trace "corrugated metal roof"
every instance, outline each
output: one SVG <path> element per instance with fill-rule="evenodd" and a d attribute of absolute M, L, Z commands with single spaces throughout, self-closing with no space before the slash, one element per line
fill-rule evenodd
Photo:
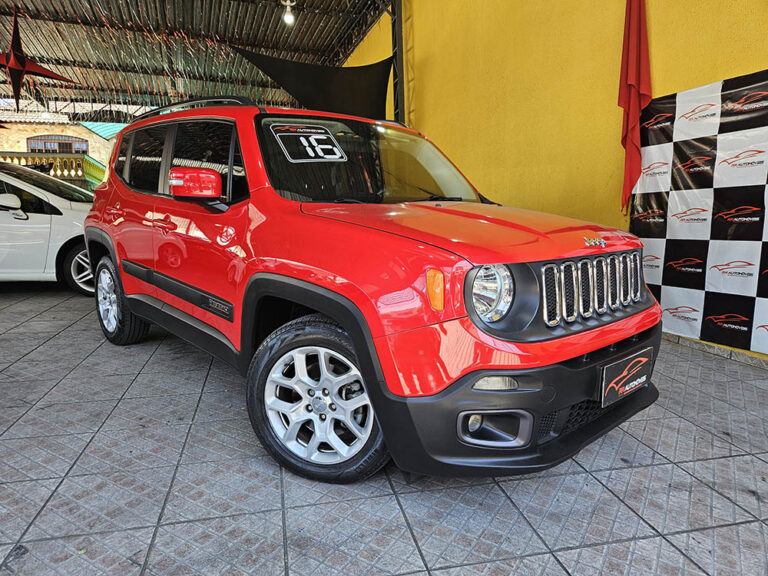
<path fill-rule="evenodd" d="M 81 125 L 106 140 L 110 140 L 128 124 L 123 123 L 101 122 L 80 122 Z"/>
<path fill-rule="evenodd" d="M 18 0 L 19 26 L 26 54 L 38 63 L 79 83 L 75 86 L 29 77 L 23 97 L 39 101 L 71 101 L 156 106 L 190 98 L 225 94 L 245 96 L 265 105 L 292 105 L 291 97 L 230 48 L 236 46 L 278 57 L 329 65 L 341 65 L 383 12 L 386 2 L 382 0 L 298 0 L 294 11 L 298 18 L 292 28 L 282 22 L 283 6 L 275 0 Z M 0 47 L 9 44 L 13 7 L 12 0 L 0 0 Z M 10 97 L 12 88 L 0 73 L 0 97 Z"/>

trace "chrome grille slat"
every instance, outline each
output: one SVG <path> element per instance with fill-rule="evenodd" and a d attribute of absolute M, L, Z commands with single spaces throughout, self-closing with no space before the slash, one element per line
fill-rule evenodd
<path fill-rule="evenodd" d="M 597 257 L 594 262 L 593 267 L 595 275 L 595 308 L 598 314 L 603 314 L 607 312 L 608 308 L 608 284 L 607 263 L 606 259 L 602 257 Z"/>
<path fill-rule="evenodd" d="M 559 324 L 561 319 L 561 296 L 558 267 L 554 264 L 550 264 L 543 267 L 541 273 L 542 278 L 543 312 L 545 324 L 548 326 L 553 327 Z"/>
<path fill-rule="evenodd" d="M 631 295 L 631 278 L 632 274 L 631 269 L 631 259 L 629 254 L 625 253 L 620 256 L 621 278 L 621 291 L 620 298 L 622 306 L 626 306 L 630 304 L 632 300 Z"/>
<path fill-rule="evenodd" d="M 613 310 L 617 309 L 620 304 L 621 269 L 619 259 L 617 255 L 612 255 L 607 258 L 608 268 L 608 301 L 609 307 Z"/>
<path fill-rule="evenodd" d="M 582 317 L 587 318 L 593 316 L 594 306 L 594 294 L 595 280 L 594 276 L 593 265 L 590 260 L 580 260 L 578 266 L 579 290 L 579 311 Z"/>
<path fill-rule="evenodd" d="M 542 314 L 545 324 L 550 327 L 555 327 L 562 322 L 571 323 L 576 321 L 580 318 L 587 319 L 629 306 L 642 299 L 642 261 L 640 251 L 629 252 L 563 262 L 558 264 L 549 263 L 541 267 Z"/>
<path fill-rule="evenodd" d="M 641 276 L 642 265 L 640 255 L 638 252 L 633 252 L 631 256 L 632 266 L 632 271 L 631 275 L 632 281 L 631 295 L 633 303 L 640 300 L 642 287 Z"/>
<path fill-rule="evenodd" d="M 560 265 L 560 275 L 562 287 L 562 298 L 561 302 L 562 306 L 562 316 L 565 321 L 570 323 L 577 319 L 578 303 L 577 304 L 579 290 L 577 276 L 576 266 L 574 262 L 568 261 Z"/>

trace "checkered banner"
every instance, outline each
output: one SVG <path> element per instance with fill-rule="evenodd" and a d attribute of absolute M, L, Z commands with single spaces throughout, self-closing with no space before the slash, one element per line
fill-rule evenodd
<path fill-rule="evenodd" d="M 765 217 L 766 189 L 768 182 L 768 70 L 653 99 L 641 117 L 642 174 L 634 191 L 629 230 L 640 237 L 645 245 L 643 263 L 646 281 L 663 308 L 664 330 L 671 333 L 768 354 L 768 228 Z"/>

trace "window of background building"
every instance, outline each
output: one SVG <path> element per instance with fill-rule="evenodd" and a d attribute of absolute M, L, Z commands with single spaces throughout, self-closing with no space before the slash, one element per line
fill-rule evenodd
<path fill-rule="evenodd" d="M 27 146 L 28 152 L 37 153 L 76 153 L 89 154 L 88 140 L 74 136 L 60 135 L 41 135 L 27 138 Z"/>

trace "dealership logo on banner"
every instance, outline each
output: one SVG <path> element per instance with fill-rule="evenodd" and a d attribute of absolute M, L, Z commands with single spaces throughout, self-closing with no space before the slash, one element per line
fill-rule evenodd
<path fill-rule="evenodd" d="M 717 116 L 717 110 L 718 104 L 712 103 L 704 103 L 696 106 L 690 110 L 680 115 L 679 118 L 686 120 L 689 122 L 698 122 L 705 121 Z"/>
<path fill-rule="evenodd" d="M 653 238 L 643 238 L 642 241 L 644 246 L 642 259 L 643 273 L 646 283 L 660 285 L 661 283 L 664 264 L 665 240 Z"/>
<path fill-rule="evenodd" d="M 659 209 L 649 209 L 644 212 L 633 215 L 632 218 L 639 220 L 646 223 L 661 223 L 665 221 L 664 215 L 664 211 Z"/>
<path fill-rule="evenodd" d="M 673 139 L 674 126 L 676 122 L 676 102 L 674 94 L 673 96 L 662 97 L 654 100 L 656 105 L 652 109 L 648 107 L 644 108 L 641 114 L 640 123 L 641 129 L 640 133 L 641 141 L 641 147 L 643 148 L 666 143 L 671 143 Z"/>
<path fill-rule="evenodd" d="M 633 195 L 633 205 L 631 221 L 631 227 L 633 232 L 637 235 L 643 238 L 662 238 L 666 237 L 667 219 L 668 195 L 663 192 L 651 192 L 649 193 Z"/>
<path fill-rule="evenodd" d="M 670 218 L 676 218 L 678 222 L 689 224 L 699 223 L 708 221 L 709 210 L 701 207 L 693 207 L 671 215 Z"/>
<path fill-rule="evenodd" d="M 710 241 L 709 256 L 707 261 L 706 290 L 716 292 L 753 296 L 756 294 L 761 254 L 761 242 Z"/>
<path fill-rule="evenodd" d="M 714 149 L 717 142 L 717 136 L 705 136 L 673 143 L 673 154 L 671 184 L 671 190 L 692 190 L 706 188 L 712 188 L 715 165 L 717 155 Z"/>
<path fill-rule="evenodd" d="M 728 158 L 721 159 L 719 163 L 723 164 L 724 163 L 733 168 L 749 168 L 763 165 L 765 161 L 762 157 L 766 152 L 763 150 L 749 149 Z"/>
<path fill-rule="evenodd" d="M 658 130 L 670 126 L 672 122 L 672 118 L 673 114 L 669 113 L 659 113 L 642 123 L 641 126 L 647 129 L 652 130 Z"/>
<path fill-rule="evenodd" d="M 671 164 L 673 160 L 673 146 L 670 142 L 653 146 L 647 146 L 641 150 L 641 173 L 637 188 L 647 192 L 663 192 L 668 190 L 670 186 L 671 172 Z"/>
<path fill-rule="evenodd" d="M 710 239 L 712 212 L 714 195 L 712 189 L 672 191 L 669 194 L 668 212 L 667 237 L 674 239 L 692 239 L 706 240 Z"/>
<path fill-rule="evenodd" d="M 691 158 L 684 162 L 678 163 L 675 169 L 684 171 L 689 174 L 700 172 L 706 172 L 711 170 L 710 164 L 713 158 L 711 156 L 704 155 Z"/>
<path fill-rule="evenodd" d="M 655 177 L 664 176 L 669 173 L 669 162 L 664 162 L 658 161 L 650 164 L 641 168 L 642 174 L 649 177 Z"/>
<path fill-rule="evenodd" d="M 706 267 L 708 247 L 708 242 L 697 240 L 666 240 L 665 259 L 662 280 L 662 285 L 691 289 L 703 290 L 706 278 Z"/>
<path fill-rule="evenodd" d="M 704 305 L 704 295 L 702 291 L 667 286 L 663 286 L 661 293 L 662 319 L 665 329 L 674 333 L 690 337 L 697 337 L 700 330 Z"/>
<path fill-rule="evenodd" d="M 722 274 L 727 276 L 743 278 L 750 278 L 755 276 L 754 270 L 755 266 L 753 263 L 745 261 L 738 260 L 720 264 L 711 265 L 710 268 L 716 270 Z"/>
<path fill-rule="evenodd" d="M 753 91 L 734 102 L 729 102 L 723 105 L 723 109 L 737 113 L 748 112 L 768 107 L 768 91 Z"/>
<path fill-rule="evenodd" d="M 716 188 L 714 192 L 713 205 L 713 215 L 710 238 L 718 240 L 745 240 L 760 241 L 763 237 L 765 205 L 765 185 L 758 186 L 746 186 L 726 188 Z"/>
<path fill-rule="evenodd" d="M 703 261 L 697 258 L 689 257 L 667 263 L 666 266 L 671 266 L 675 271 L 685 273 L 703 273 Z"/>
<path fill-rule="evenodd" d="M 682 306 L 677 306 L 673 308 L 667 308 L 663 309 L 663 313 L 667 314 L 678 320 L 681 320 L 687 322 L 698 322 L 700 311 L 693 307 L 684 305 Z"/>

